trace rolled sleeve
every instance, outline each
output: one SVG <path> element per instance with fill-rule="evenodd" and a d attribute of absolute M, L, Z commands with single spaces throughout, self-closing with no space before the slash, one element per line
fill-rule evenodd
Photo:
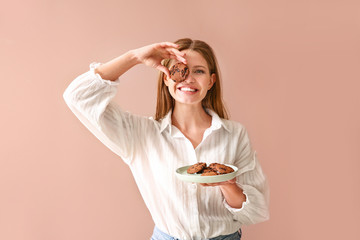
<path fill-rule="evenodd" d="M 225 207 L 233 214 L 233 218 L 245 225 L 260 223 L 269 219 L 270 218 L 269 209 L 269 188 L 266 176 L 264 174 L 258 160 L 256 151 L 253 151 L 246 130 L 244 129 L 241 137 L 241 141 L 239 145 L 239 151 L 238 158 L 235 164 L 239 169 L 238 175 L 236 178 L 237 184 L 243 191 L 246 196 L 246 200 L 239 209 L 230 207 L 224 200 Z"/>
<path fill-rule="evenodd" d="M 247 194 L 245 193 L 247 192 L 243 192 L 244 196 L 245 194 L 246 200 L 242 203 L 242 207 L 240 208 L 234 208 L 229 205 L 224 198 L 223 203 L 228 210 L 232 213 L 235 214 L 240 211 L 243 210 L 246 205 L 249 204 L 249 199 Z"/>

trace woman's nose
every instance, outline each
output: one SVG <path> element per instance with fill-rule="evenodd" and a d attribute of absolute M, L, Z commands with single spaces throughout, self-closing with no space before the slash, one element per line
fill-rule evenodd
<path fill-rule="evenodd" d="M 192 73 L 190 72 L 186 78 L 185 78 L 184 82 L 195 82 L 195 79 Z"/>

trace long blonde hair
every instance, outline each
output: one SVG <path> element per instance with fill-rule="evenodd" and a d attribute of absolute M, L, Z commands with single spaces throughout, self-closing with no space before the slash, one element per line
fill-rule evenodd
<path fill-rule="evenodd" d="M 210 73 L 210 77 L 213 72 L 216 76 L 216 80 L 214 84 L 211 88 L 207 93 L 205 97 L 202 101 L 202 105 L 204 109 L 208 108 L 214 111 L 218 114 L 220 118 L 229 119 L 228 114 L 225 108 L 222 97 L 221 86 L 221 81 L 220 74 L 217 61 L 214 53 L 212 49 L 208 44 L 203 41 L 197 40 L 193 40 L 189 38 L 184 38 L 178 40 L 174 42 L 179 46 L 178 50 L 181 51 L 187 49 L 195 51 L 199 53 L 204 57 L 207 62 Z M 158 84 L 157 99 L 155 119 L 158 120 L 162 119 L 175 105 L 175 101 L 169 92 L 167 87 L 164 82 L 165 75 L 161 70 L 158 77 Z M 168 68 L 170 64 L 171 59 L 164 59 L 161 64 Z"/>

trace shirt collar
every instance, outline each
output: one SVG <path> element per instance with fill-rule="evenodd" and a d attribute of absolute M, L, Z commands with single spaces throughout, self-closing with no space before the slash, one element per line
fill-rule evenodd
<path fill-rule="evenodd" d="M 225 121 L 223 120 L 225 119 L 221 119 L 216 112 L 210 109 L 206 108 L 205 110 L 208 114 L 212 116 L 212 122 L 210 128 L 213 130 L 219 129 L 221 126 L 225 127 L 223 128 L 229 132 L 230 132 L 230 130 Z M 170 110 L 161 121 L 160 129 L 160 133 L 162 133 L 168 126 L 169 128 L 170 133 L 171 135 L 171 130 L 172 128 L 170 127 L 172 122 L 171 121 L 172 109 L 170 109 Z"/>
<path fill-rule="evenodd" d="M 171 126 L 171 121 L 172 109 L 170 109 L 170 110 L 161 121 L 160 129 L 160 133 L 161 133 L 169 126 Z M 171 132 L 171 127 L 170 130 Z"/>

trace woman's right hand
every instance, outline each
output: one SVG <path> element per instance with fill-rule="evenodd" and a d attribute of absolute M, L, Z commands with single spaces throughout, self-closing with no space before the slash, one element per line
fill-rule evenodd
<path fill-rule="evenodd" d="M 178 49 L 178 45 L 174 43 L 168 42 L 162 42 L 160 43 L 156 43 L 139 48 L 133 50 L 133 53 L 139 62 L 151 67 L 155 68 L 163 72 L 170 78 L 169 69 L 162 65 L 161 62 L 164 59 L 174 59 L 183 63 L 186 64 L 185 53 L 180 52 Z"/>

